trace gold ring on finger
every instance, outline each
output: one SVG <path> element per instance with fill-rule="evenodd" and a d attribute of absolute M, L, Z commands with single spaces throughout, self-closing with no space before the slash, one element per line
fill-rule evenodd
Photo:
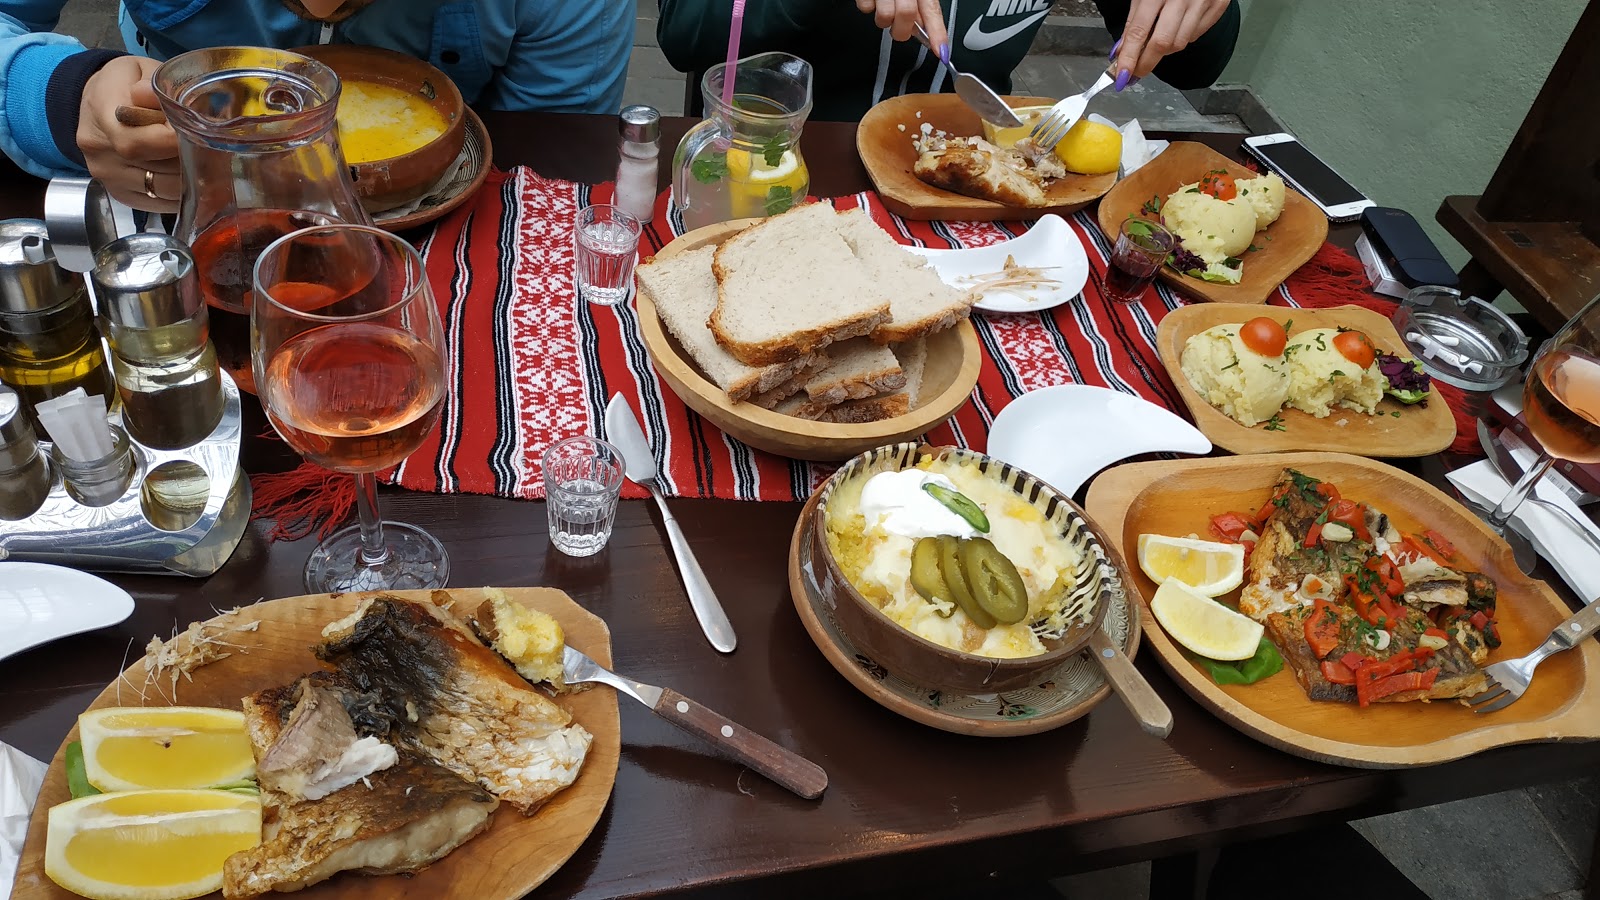
<path fill-rule="evenodd" d="M 155 173 L 148 169 L 144 171 L 143 185 L 145 194 L 151 199 L 158 200 L 162 198 L 154 190 Z"/>

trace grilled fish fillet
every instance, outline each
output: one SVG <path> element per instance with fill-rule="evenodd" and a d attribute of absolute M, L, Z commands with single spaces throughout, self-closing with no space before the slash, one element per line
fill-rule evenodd
<path fill-rule="evenodd" d="M 923 151 L 914 163 L 913 170 L 916 177 L 932 185 L 957 193 L 1016 207 L 1043 207 L 1049 205 L 1048 197 L 1036 178 L 1006 163 L 1000 152 L 952 143 L 942 149 Z"/>
<path fill-rule="evenodd" d="M 528 815 L 576 779 L 593 737 L 564 710 L 532 688 L 504 659 L 483 644 L 458 618 L 433 603 L 416 603 L 388 595 L 369 599 L 351 615 L 328 625 L 316 654 L 374 700 L 394 726 L 390 736 L 400 746 L 426 756 L 465 779 L 472 780 Z"/>
<path fill-rule="evenodd" d="M 487 828 L 499 801 L 475 784 L 412 751 L 401 751 L 389 764 L 315 799 L 301 799 L 291 792 L 318 779 L 307 777 L 322 762 L 350 759 L 350 747 L 377 740 L 373 732 L 383 732 L 389 726 L 348 681 L 330 673 L 317 673 L 290 684 L 259 692 L 243 700 L 246 725 L 259 765 L 264 810 L 263 843 L 233 855 L 225 862 L 223 892 L 226 898 L 251 898 L 273 891 L 300 890 L 342 871 L 382 874 L 419 871 Z"/>

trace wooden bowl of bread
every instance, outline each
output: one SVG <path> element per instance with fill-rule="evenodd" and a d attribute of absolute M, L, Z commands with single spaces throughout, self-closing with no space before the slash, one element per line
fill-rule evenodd
<path fill-rule="evenodd" d="M 926 261 L 904 249 L 860 210 L 836 212 L 826 202 L 800 206 L 776 217 L 723 223 L 684 234 L 637 269 L 637 303 L 643 340 L 659 374 L 686 405 L 747 445 L 791 458 L 836 462 L 882 445 L 923 435 L 966 402 L 977 381 L 982 353 L 968 317 L 975 295 L 948 287 Z"/>

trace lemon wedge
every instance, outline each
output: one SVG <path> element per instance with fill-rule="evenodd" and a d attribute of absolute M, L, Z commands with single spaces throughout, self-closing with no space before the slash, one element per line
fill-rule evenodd
<path fill-rule="evenodd" d="M 1140 534 L 1137 544 L 1138 561 L 1142 570 L 1158 585 L 1169 578 L 1175 578 L 1196 594 L 1207 597 L 1221 596 L 1242 585 L 1244 569 L 1244 549 L 1242 545 L 1172 537 L 1156 534 Z"/>
<path fill-rule="evenodd" d="M 129 791 L 147 789 L 205 788 L 253 777 L 256 765 L 240 711 L 200 707 L 166 707 L 114 708 L 91 710 L 78 717 L 87 779 L 100 791 Z"/>
<path fill-rule="evenodd" d="M 1012 110 L 1024 124 L 1013 127 L 998 126 L 985 120 L 983 124 L 985 139 L 1003 149 L 1013 149 L 1018 141 L 1029 136 L 1039 117 L 1051 109 L 1051 106 L 1042 106 L 1017 107 Z"/>
<path fill-rule="evenodd" d="M 154 790 L 95 795 L 64 803 L 49 809 L 44 866 L 49 878 L 63 888 L 93 900 L 178 900 L 202 896 L 221 888 L 224 861 L 232 854 L 258 845 L 261 834 L 261 806 L 257 798 L 224 791 L 204 790 Z"/>
<path fill-rule="evenodd" d="M 803 201 L 809 188 L 809 171 L 795 150 L 786 150 L 775 165 L 768 165 L 765 155 L 737 148 L 727 150 L 726 161 L 733 218 L 762 217 L 780 212 L 792 205 Z"/>
<path fill-rule="evenodd" d="M 1175 578 L 1169 578 L 1162 582 L 1150 604 L 1151 611 L 1168 636 L 1192 652 L 1211 659 L 1225 661 L 1248 659 L 1255 654 L 1264 631 L 1262 624 L 1211 599 L 1193 592 Z"/>
<path fill-rule="evenodd" d="M 1122 134 L 1116 129 L 1098 122 L 1082 119 L 1071 127 L 1054 149 L 1068 171 L 1094 175 L 1116 172 L 1120 166 L 1122 147 Z"/>

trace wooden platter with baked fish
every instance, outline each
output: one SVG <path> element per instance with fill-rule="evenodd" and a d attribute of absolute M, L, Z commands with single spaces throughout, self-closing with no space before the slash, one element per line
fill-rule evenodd
<path fill-rule="evenodd" d="M 483 831 L 416 874 L 373 876 L 342 872 L 293 894 L 304 898 L 518 898 L 539 886 L 576 852 L 596 826 L 614 785 L 620 751 L 620 730 L 616 694 L 608 689 L 556 694 L 553 701 L 593 737 L 576 780 L 526 817 L 504 796 Z M 91 703 L 89 707 L 184 705 L 239 709 L 244 697 L 295 682 L 304 674 L 330 668 L 313 654 L 328 625 L 350 616 L 375 594 L 310 595 L 263 602 L 223 615 L 228 656 L 194 669 L 189 680 L 178 677 L 175 692 L 168 680 L 147 688 L 145 662 L 140 659 Z M 70 798 L 63 761 L 67 745 L 79 738 L 74 726 L 52 760 L 31 819 L 12 895 L 16 900 L 68 900 L 76 896 L 52 883 L 43 870 L 48 809 Z M 546 588 L 504 588 L 508 599 L 552 616 L 564 631 L 566 643 L 608 667 L 612 664 L 609 632 L 604 622 L 558 590 Z M 462 618 L 487 598 L 481 589 L 452 589 L 448 592 Z M 431 591 L 396 591 L 386 595 L 419 604 L 429 604 Z"/>

